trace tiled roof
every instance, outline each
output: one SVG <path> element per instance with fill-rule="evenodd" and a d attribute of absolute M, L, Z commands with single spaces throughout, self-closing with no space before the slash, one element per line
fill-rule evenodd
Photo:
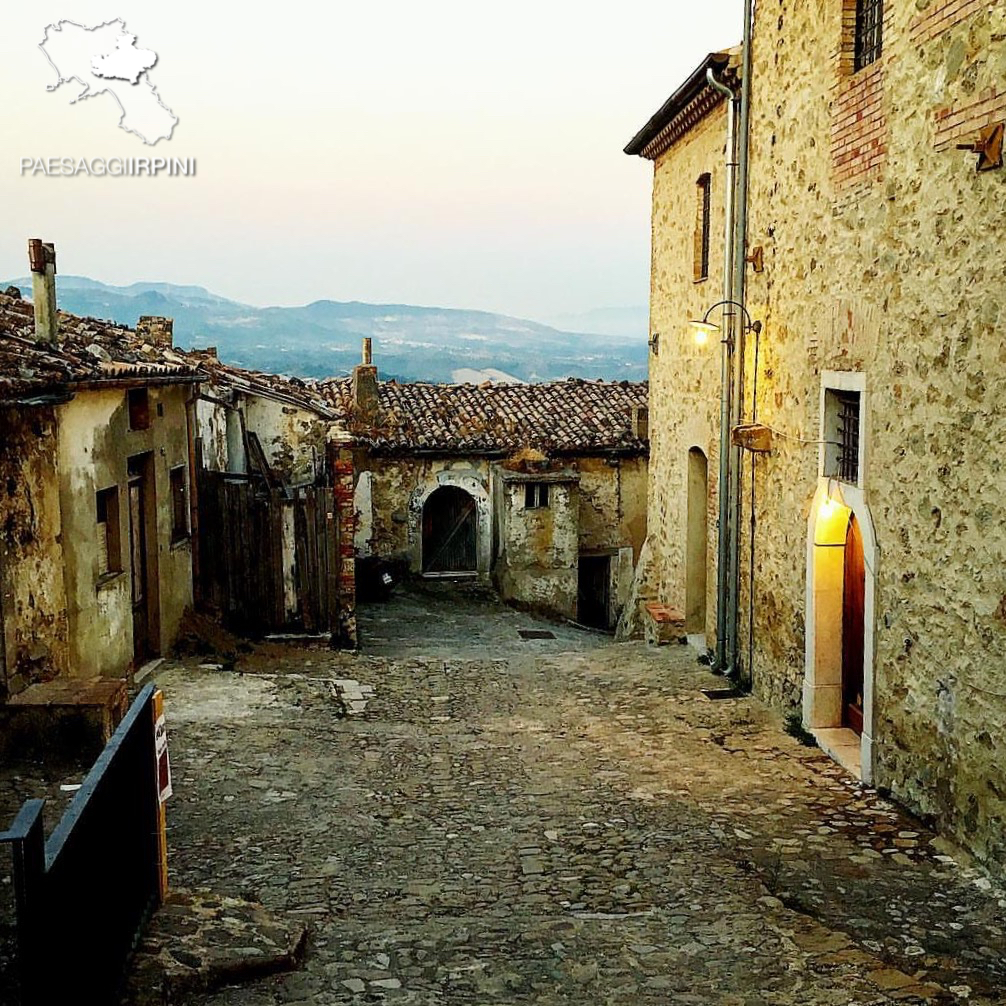
<path fill-rule="evenodd" d="M 284 402 L 315 413 L 326 419 L 337 418 L 330 405 L 322 393 L 317 381 L 279 375 L 239 368 L 222 363 L 217 357 L 215 351 L 194 349 L 182 352 L 185 358 L 207 375 L 210 389 L 223 387 L 244 393 L 258 395 Z"/>
<path fill-rule="evenodd" d="M 379 383 L 379 411 L 373 423 L 365 427 L 353 421 L 351 381 L 337 378 L 320 384 L 333 408 L 361 442 L 377 453 L 402 454 L 417 452 L 470 453 L 501 453 L 532 447 L 548 453 L 646 453 L 648 443 L 633 434 L 633 406 L 647 407 L 648 383 L 589 381 L 575 379 L 539 384 L 444 385 L 388 382 Z"/>
<path fill-rule="evenodd" d="M 33 308 L 31 303 L 5 293 L 0 293 L 0 402 L 23 401 L 39 396 L 62 393 L 91 383 L 140 381 L 144 382 L 191 381 L 198 373 L 195 365 L 169 346 L 145 342 L 132 330 L 109 322 L 59 313 L 59 346 L 47 346 L 35 342 Z"/>

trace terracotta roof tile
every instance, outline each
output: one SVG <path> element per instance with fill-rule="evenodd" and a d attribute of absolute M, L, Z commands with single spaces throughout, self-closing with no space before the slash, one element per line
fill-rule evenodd
<path fill-rule="evenodd" d="M 646 453 L 648 443 L 633 434 L 633 407 L 647 407 L 648 383 L 589 381 L 575 379 L 539 384 L 438 385 L 434 384 L 383 382 L 379 384 L 379 414 L 373 425 L 362 426 L 354 422 L 351 383 L 347 378 L 321 382 L 321 387 L 336 414 L 352 429 L 358 441 L 379 453 L 408 453 L 418 451 L 437 451 L 451 453 L 501 453 L 531 447 L 550 453 L 618 452 Z"/>
<path fill-rule="evenodd" d="M 196 367 L 184 354 L 168 346 L 143 342 L 133 330 L 110 322 L 59 313 L 60 334 L 58 347 L 35 343 L 32 303 L 0 292 L 0 401 L 18 401 L 37 395 L 57 393 L 95 382 L 190 380 L 198 374 Z"/>

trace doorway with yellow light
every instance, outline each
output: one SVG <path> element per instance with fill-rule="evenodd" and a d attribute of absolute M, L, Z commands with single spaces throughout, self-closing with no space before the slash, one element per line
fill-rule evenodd
<path fill-rule="evenodd" d="M 872 778 L 873 620 L 876 550 L 872 521 L 861 490 L 847 486 L 836 487 L 830 479 L 823 479 L 812 503 L 808 538 L 806 659 L 803 702 L 805 728 L 812 732 L 825 751 L 865 782 Z"/>

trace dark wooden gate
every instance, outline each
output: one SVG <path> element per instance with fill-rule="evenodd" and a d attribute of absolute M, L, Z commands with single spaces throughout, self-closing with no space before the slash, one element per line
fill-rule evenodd
<path fill-rule="evenodd" d="M 435 490 L 426 501 L 423 511 L 423 571 L 427 573 L 468 573 L 477 571 L 477 507 L 475 499 L 462 489 L 451 486 L 444 486 Z"/>
<path fill-rule="evenodd" d="M 228 628 L 251 635 L 291 630 L 323 633 L 335 629 L 337 612 L 338 520 L 332 488 L 304 487 L 288 490 L 269 486 L 260 478 L 205 471 L 200 476 L 199 509 L 201 601 L 203 605 L 219 612 Z"/>

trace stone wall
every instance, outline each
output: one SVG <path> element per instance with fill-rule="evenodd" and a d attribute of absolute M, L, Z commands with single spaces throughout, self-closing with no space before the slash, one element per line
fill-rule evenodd
<path fill-rule="evenodd" d="M 756 13 L 749 246 L 765 247 L 765 272 L 749 275 L 748 308 L 763 323 L 758 378 L 758 418 L 778 431 L 772 454 L 756 461 L 753 676 L 756 692 L 783 709 L 799 708 L 806 681 L 815 671 L 814 574 L 814 529 L 829 492 L 851 507 L 876 541 L 868 559 L 864 773 L 920 814 L 932 817 L 986 861 L 1006 864 L 1004 775 L 1006 771 L 1006 541 L 1002 534 L 1006 470 L 998 458 L 1006 429 L 1006 392 L 1003 385 L 1001 220 L 1006 191 L 1006 170 L 975 173 L 975 155 L 954 148 L 978 126 L 1006 117 L 1002 95 L 1006 69 L 1006 2 L 888 2 L 883 57 L 854 80 L 847 62 L 849 20 L 841 0 L 783 1 Z M 652 361 L 651 541 L 658 556 L 662 599 L 674 602 L 682 574 L 682 457 L 692 442 L 709 444 L 710 473 L 715 472 L 716 376 L 712 357 L 695 357 L 678 322 L 717 292 L 699 293 L 691 282 L 692 178 L 721 164 L 722 116 L 710 116 L 656 164 L 654 201 L 653 330 L 661 332 L 660 356 Z M 861 388 L 861 469 L 855 485 L 822 481 L 822 384 L 853 381 Z M 852 125 L 849 98 L 858 88 L 870 126 Z M 749 514 L 745 511 L 742 550 L 747 576 Z M 750 491 L 750 454 L 745 460 L 745 498 Z"/>
<path fill-rule="evenodd" d="M 698 347 L 687 324 L 722 298 L 726 109 L 722 103 L 656 161 L 654 169 L 650 333 L 660 336 L 650 358 L 649 427 L 648 530 L 652 563 L 647 564 L 648 582 L 638 590 L 640 596 L 685 609 L 689 450 L 698 448 L 707 459 L 708 481 L 707 509 L 708 517 L 707 594 L 705 632 L 710 646 L 715 641 L 716 515 L 716 485 L 718 466 L 720 347 L 715 340 Z M 711 177 L 710 272 L 706 280 L 694 280 L 696 200 L 699 178 L 707 172 Z"/>
<path fill-rule="evenodd" d="M 53 678 L 67 671 L 69 658 L 66 601 L 64 586 L 57 469 L 54 463 L 56 436 L 55 420 L 52 409 L 0 408 L 0 619 L 0 702 L 35 682 Z"/>

